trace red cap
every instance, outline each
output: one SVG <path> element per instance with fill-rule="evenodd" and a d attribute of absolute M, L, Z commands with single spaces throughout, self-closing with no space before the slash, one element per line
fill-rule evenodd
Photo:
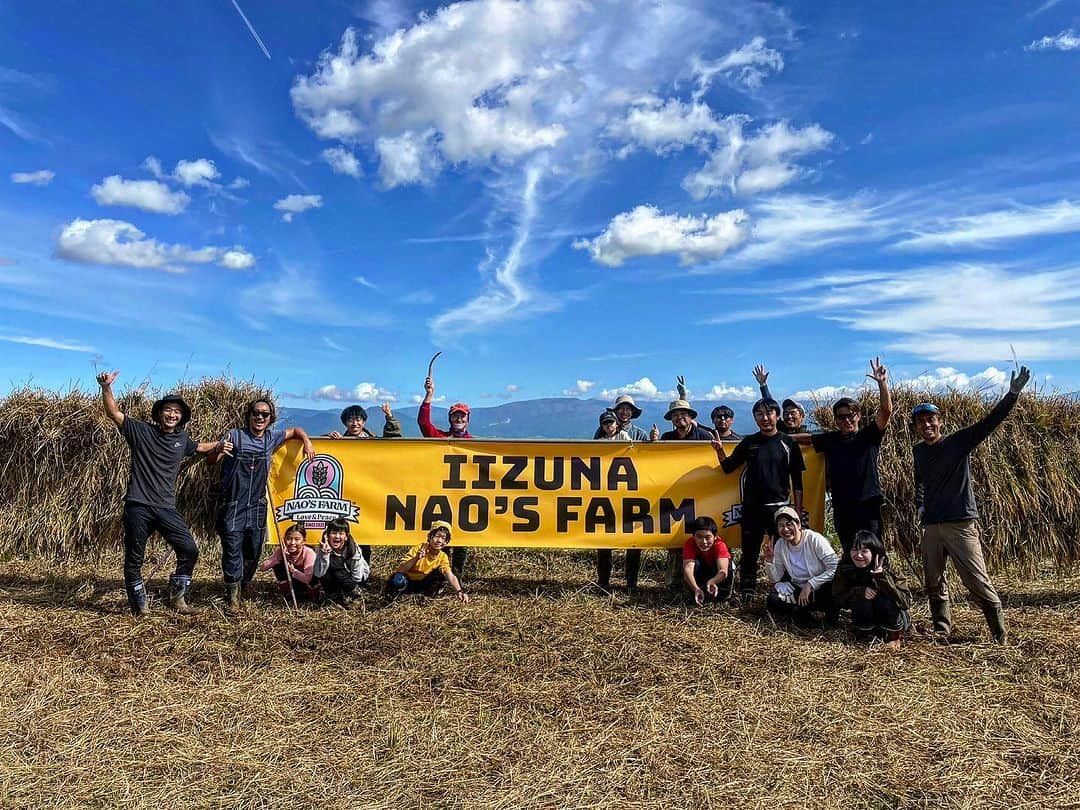
<path fill-rule="evenodd" d="M 464 412 L 467 416 L 470 415 L 470 408 L 467 404 L 459 402 L 454 404 L 450 406 L 449 410 L 448 415 L 452 414 L 455 412 Z"/>

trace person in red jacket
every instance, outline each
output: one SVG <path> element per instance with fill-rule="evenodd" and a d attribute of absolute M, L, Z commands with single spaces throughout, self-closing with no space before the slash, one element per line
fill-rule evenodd
<path fill-rule="evenodd" d="M 435 386 L 433 378 L 429 376 L 425 378 L 425 397 L 418 410 L 417 421 L 422 436 L 429 438 L 442 438 L 469 439 L 473 438 L 468 429 L 470 409 L 467 404 L 459 402 L 449 406 L 449 431 L 443 431 L 435 427 L 431 420 L 431 404 L 434 396 Z M 454 575 L 461 580 L 469 549 L 454 545 L 451 555 L 451 568 Z"/>
<path fill-rule="evenodd" d="M 423 436 L 429 438 L 473 438 L 468 431 L 470 409 L 468 405 L 460 402 L 452 405 L 449 410 L 450 431 L 443 431 L 435 427 L 431 420 L 431 403 L 434 397 L 435 385 L 432 377 L 428 376 L 425 380 L 425 397 L 420 406 L 417 417 L 418 426 Z"/>

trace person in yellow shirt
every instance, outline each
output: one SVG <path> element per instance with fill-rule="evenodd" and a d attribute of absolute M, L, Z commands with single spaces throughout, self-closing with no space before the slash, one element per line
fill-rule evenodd
<path fill-rule="evenodd" d="M 444 521 L 434 521 L 428 533 L 426 541 L 413 547 L 402 559 L 396 571 L 386 583 L 384 594 L 389 601 L 402 593 L 418 593 L 435 594 L 445 581 L 450 585 L 458 599 L 464 603 L 469 603 L 469 596 L 463 589 L 459 580 L 452 570 L 449 558 L 444 550 L 451 542 L 451 525 Z"/>

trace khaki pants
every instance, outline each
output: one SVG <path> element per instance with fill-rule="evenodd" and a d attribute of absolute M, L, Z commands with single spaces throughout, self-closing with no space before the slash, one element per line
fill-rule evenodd
<path fill-rule="evenodd" d="M 927 525 L 923 528 L 922 551 L 925 578 L 924 582 L 932 613 L 936 605 L 950 602 L 945 573 L 946 558 L 952 558 L 960 579 L 971 595 L 984 607 L 1000 608 L 1001 600 L 989 578 L 982 551 L 977 521 L 973 519 Z"/>

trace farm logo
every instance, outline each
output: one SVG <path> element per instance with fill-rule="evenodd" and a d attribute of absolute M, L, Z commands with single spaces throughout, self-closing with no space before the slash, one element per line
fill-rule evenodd
<path fill-rule="evenodd" d="M 727 528 L 741 524 L 742 510 L 747 471 L 744 469 L 739 478 L 739 502 L 732 505 L 731 508 L 723 513 L 722 518 L 723 522 L 721 528 Z"/>
<path fill-rule="evenodd" d="M 352 502 L 342 498 L 343 472 L 340 462 L 332 456 L 319 454 L 312 460 L 302 462 L 297 472 L 294 495 L 276 509 L 276 521 L 290 520 L 304 524 L 308 528 L 322 528 L 332 519 L 341 518 L 358 524 L 358 507 Z"/>

